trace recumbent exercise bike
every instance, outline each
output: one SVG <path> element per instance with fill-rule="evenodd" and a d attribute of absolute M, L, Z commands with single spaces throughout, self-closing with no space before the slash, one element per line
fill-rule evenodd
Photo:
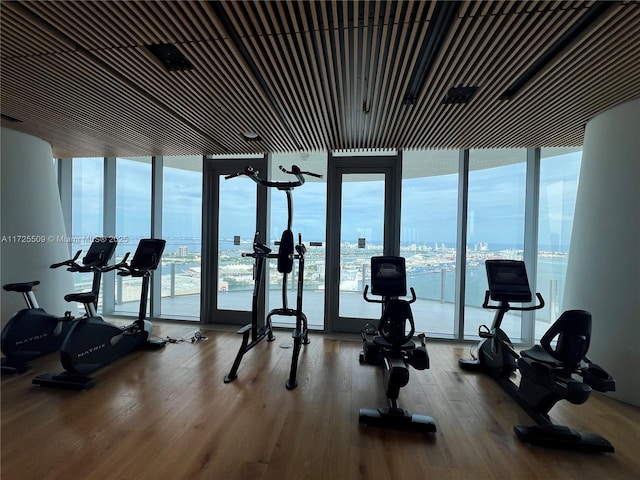
<path fill-rule="evenodd" d="M 68 310 L 62 317 L 51 314 L 40 308 L 35 295 L 34 289 L 41 281 L 10 283 L 3 286 L 4 290 L 22 293 L 27 307 L 19 311 L 11 317 L 3 329 L 1 335 L 1 351 L 6 356 L 2 358 L 1 370 L 3 374 L 22 374 L 30 368 L 27 362 L 43 355 L 59 350 L 69 331 L 75 319 Z M 78 250 L 73 258 L 50 266 L 50 268 L 67 267 L 67 271 L 84 273 L 91 272 L 93 276 L 91 292 L 98 298 L 101 281 L 102 270 L 109 262 L 115 250 L 117 243 L 116 238 L 106 237 L 97 237 L 93 241 L 86 255 L 82 260 L 82 264 L 76 263 L 83 250 Z"/>
<path fill-rule="evenodd" d="M 482 308 L 497 310 L 490 330 L 482 324 L 479 329 L 480 341 L 475 359 L 459 359 L 459 365 L 465 369 L 487 373 L 537 422 L 536 426 L 514 426 L 514 432 L 523 443 L 593 452 L 614 452 L 613 446 L 605 439 L 598 435 L 590 433 L 581 433 L 567 427 L 555 424 L 548 414 L 552 407 L 559 401 L 564 399 L 573 404 L 581 404 L 587 401 L 592 390 L 603 392 L 615 391 L 615 382 L 610 375 L 587 358 L 591 335 L 591 314 L 583 310 L 569 310 L 564 312 L 542 337 L 539 345 L 517 353 L 507 335 L 500 327 L 505 314 L 510 310 L 523 311 L 537 310 L 544 307 L 544 301 L 540 293 L 536 293 L 538 305 L 526 307 L 512 307 L 509 302 L 528 303 L 532 301 L 525 265 L 523 261 L 498 259 L 485 261 L 489 288 L 486 292 Z M 518 368 L 521 376 L 520 385 L 516 386 L 509 378 Z M 490 305 L 490 300 L 497 301 L 499 305 Z"/>
<path fill-rule="evenodd" d="M 418 348 L 412 339 L 415 332 L 415 326 L 410 304 L 416 301 L 415 290 L 411 287 L 411 300 L 400 299 L 407 294 L 405 258 L 393 256 L 371 257 L 371 293 L 383 297 L 379 300 L 368 298 L 368 285 L 364 287 L 363 297 L 368 302 L 382 304 L 382 313 L 378 326 L 366 325 L 362 332 L 363 350 L 360 354 L 360 363 L 367 363 L 382 366 L 384 387 L 389 406 L 376 409 L 360 409 L 358 421 L 367 425 L 425 432 L 436 432 L 436 427 L 431 416 L 413 414 L 399 407 L 397 402 L 400 389 L 409 383 L 409 366 L 421 371 L 429 368 L 429 357 L 426 349 L 424 333 L 419 335 L 421 345 Z"/>
<path fill-rule="evenodd" d="M 60 349 L 60 359 L 65 371 L 59 374 L 42 374 L 31 380 L 34 385 L 74 390 L 86 390 L 91 388 L 97 383 L 96 379 L 87 375 L 140 348 L 156 350 L 167 344 L 163 339 L 151 338 L 152 324 L 146 318 L 148 295 L 151 276 L 158 266 L 165 246 L 165 239 L 141 239 L 131 261 L 127 264 L 128 252 L 120 263 L 107 267 L 103 271 L 118 270 L 118 275 L 142 278 L 142 283 L 138 319 L 126 326 L 118 326 L 107 322 L 97 315 L 95 307 L 96 295 L 92 293 L 73 293 L 65 296 L 65 301 L 82 303 L 87 313 L 86 316 L 74 323 Z"/>

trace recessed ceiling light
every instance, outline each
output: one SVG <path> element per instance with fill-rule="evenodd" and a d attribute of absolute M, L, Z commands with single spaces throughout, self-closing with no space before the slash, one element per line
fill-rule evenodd
<path fill-rule="evenodd" d="M 245 131 L 244 133 L 243 131 L 243 137 L 248 141 L 259 141 L 260 139 L 260 137 L 258 133 L 249 131 Z"/>

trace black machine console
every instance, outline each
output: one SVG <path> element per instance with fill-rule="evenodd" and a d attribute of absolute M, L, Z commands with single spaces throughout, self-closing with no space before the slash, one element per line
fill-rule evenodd
<path fill-rule="evenodd" d="M 532 301 L 532 295 L 524 262 L 517 260 L 509 260 L 495 259 L 485 261 L 489 290 L 491 299 L 495 301 L 499 301 L 521 303 L 528 303 Z"/>
<path fill-rule="evenodd" d="M 93 241 L 83 260 L 83 265 L 86 267 L 105 267 L 115 252 L 117 245 L 117 240 L 113 237 L 96 237 Z"/>
<path fill-rule="evenodd" d="M 387 297 L 396 297 L 407 295 L 406 284 L 406 272 L 405 259 L 401 257 L 380 256 L 371 258 L 371 294 Z"/>
<path fill-rule="evenodd" d="M 131 261 L 131 270 L 135 272 L 146 272 L 156 270 L 159 264 L 166 242 L 162 239 L 141 239 Z"/>

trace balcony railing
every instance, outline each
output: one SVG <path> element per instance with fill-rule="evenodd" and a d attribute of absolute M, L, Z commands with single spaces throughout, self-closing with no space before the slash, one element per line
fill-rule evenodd
<path fill-rule="evenodd" d="M 455 287 L 455 271 L 446 267 L 428 272 L 408 274 L 408 285 L 415 288 L 418 300 L 414 306 L 416 322 L 424 330 L 446 335 L 453 332 Z M 164 263 L 161 277 L 162 316 L 199 319 L 200 314 L 200 272 L 176 272 L 176 263 Z M 353 264 L 343 276 L 344 280 L 340 288 L 342 302 L 348 302 L 347 311 L 355 316 L 367 306 L 362 300 L 361 293 L 369 276 L 369 260 L 353 268 Z M 219 283 L 224 289 L 219 292 L 218 302 L 219 308 L 233 310 L 251 308 L 252 282 L 238 283 L 226 282 L 221 279 Z M 311 325 L 323 329 L 324 301 L 324 278 L 305 279 L 305 308 Z M 136 313 L 140 290 L 139 280 L 116 276 L 116 313 Z M 541 291 L 548 305 L 535 319 L 543 332 L 556 319 L 560 309 L 558 301 L 558 278 L 553 278 L 548 281 L 547 291 Z M 465 324 L 491 323 L 492 313 L 478 308 L 477 313 L 474 309 L 480 306 L 484 297 L 484 285 L 473 290 L 473 283 L 467 282 L 466 308 L 474 312 L 473 319 L 469 319 Z M 281 303 L 280 278 L 279 274 L 269 285 L 269 306 L 273 309 Z M 295 304 L 295 273 L 288 283 L 292 293 L 291 301 Z M 87 280 L 76 284 L 76 290 L 88 289 L 91 283 Z M 516 332 L 509 333 L 518 339 L 520 320 L 518 316 Z M 250 263 L 245 274 L 251 275 Z M 469 331 L 465 335 L 474 335 L 477 333 Z M 287 325 L 287 319 L 283 319 L 282 325 Z"/>

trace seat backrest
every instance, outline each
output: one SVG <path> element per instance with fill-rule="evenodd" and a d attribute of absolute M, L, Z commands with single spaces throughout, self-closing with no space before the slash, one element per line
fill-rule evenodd
<path fill-rule="evenodd" d="M 415 326 L 409 301 L 393 298 L 386 301 L 378 329 L 381 336 L 394 347 L 399 349 L 410 340 L 415 332 Z M 409 322 L 409 332 L 405 331 Z"/>
<path fill-rule="evenodd" d="M 291 273 L 293 268 L 294 258 L 293 259 L 294 251 L 294 241 L 293 232 L 290 230 L 284 230 L 282 234 L 278 251 L 277 264 L 278 273 Z"/>
<path fill-rule="evenodd" d="M 590 343 L 592 318 L 589 312 L 582 310 L 569 310 L 564 312 L 542 337 L 540 344 L 546 352 L 559 362 L 565 363 L 568 366 L 576 366 L 586 355 L 588 351 Z M 555 348 L 551 343 L 557 338 Z"/>

